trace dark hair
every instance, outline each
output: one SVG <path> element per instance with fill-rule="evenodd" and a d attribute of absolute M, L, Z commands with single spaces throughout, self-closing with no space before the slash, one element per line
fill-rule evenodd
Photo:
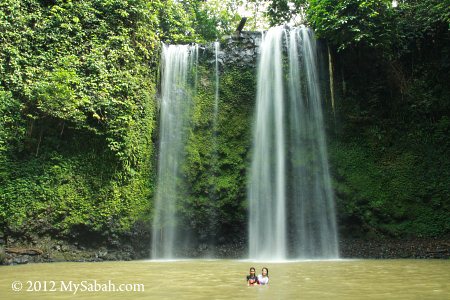
<path fill-rule="evenodd" d="M 252 270 L 256 272 L 256 271 L 254 267 L 250 267 L 250 273 Z"/>
<path fill-rule="evenodd" d="M 269 271 L 267 267 L 263 267 L 262 270 L 266 269 L 267 273 L 267 277 L 269 277 Z"/>

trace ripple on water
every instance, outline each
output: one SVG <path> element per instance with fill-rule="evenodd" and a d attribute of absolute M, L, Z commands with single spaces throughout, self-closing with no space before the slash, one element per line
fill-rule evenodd
<path fill-rule="evenodd" d="M 4 299 L 74 299 L 74 292 L 66 291 L 38 292 L 12 291 L 13 281 L 21 281 L 27 288 L 27 282 L 73 282 L 71 283 L 89 282 L 121 284 L 138 283 L 144 285 L 144 292 L 98 292 L 80 291 L 75 294 L 76 298 L 105 299 L 204 299 L 370 299 L 450 299 L 450 260 L 344 260 L 322 261 L 262 262 L 245 260 L 178 260 L 174 261 L 144 261 L 89 263 L 66 263 L 36 264 L 0 267 L 0 293 Z M 245 278 L 250 266 L 254 266 L 259 274 L 263 266 L 269 268 L 270 286 L 247 287 Z"/>

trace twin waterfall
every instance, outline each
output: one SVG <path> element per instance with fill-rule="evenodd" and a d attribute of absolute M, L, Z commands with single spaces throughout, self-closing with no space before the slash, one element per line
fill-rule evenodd
<path fill-rule="evenodd" d="M 273 261 L 292 259 L 329 259 L 338 257 L 338 245 L 334 203 L 328 164 L 317 63 L 315 41 L 310 30 L 305 28 L 287 29 L 283 27 L 274 27 L 263 34 L 258 67 L 257 95 L 253 131 L 253 146 L 251 150 L 251 164 L 247 175 L 249 208 L 248 217 L 248 242 L 250 259 Z M 163 45 L 162 64 L 158 180 L 154 208 L 152 240 L 152 259 L 168 259 L 177 258 L 176 249 L 183 235 L 178 223 L 177 203 L 183 195 L 179 195 L 178 187 L 183 176 L 182 171 L 186 143 L 196 83 L 192 70 L 198 66 L 198 46 Z M 218 61 L 219 43 L 215 43 L 215 92 L 213 130 L 216 136 L 219 105 L 219 82 Z M 218 143 L 215 137 L 211 143 Z"/>

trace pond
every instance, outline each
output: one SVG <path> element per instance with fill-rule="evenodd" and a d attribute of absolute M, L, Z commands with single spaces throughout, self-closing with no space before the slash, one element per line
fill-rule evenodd
<path fill-rule="evenodd" d="M 56 263 L 9 266 L 0 267 L 0 293 L 2 299 L 185 299 L 414 299 L 450 299 L 450 260 L 353 260 L 274 262 L 258 262 L 239 260 L 182 260 L 178 261 L 146 261 L 83 263 Z M 269 269 L 270 283 L 269 287 L 263 286 L 247 287 L 245 278 L 251 266 L 255 267 L 259 274 L 263 266 Z"/>

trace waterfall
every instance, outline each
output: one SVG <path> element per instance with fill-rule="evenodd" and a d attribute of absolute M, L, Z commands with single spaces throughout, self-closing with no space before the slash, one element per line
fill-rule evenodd
<path fill-rule="evenodd" d="M 257 97 L 255 121 L 253 132 L 253 152 L 248 186 L 249 208 L 249 257 L 253 259 L 272 260 L 323 258 L 338 258 L 338 246 L 334 202 L 329 171 L 322 111 L 315 42 L 311 30 L 304 28 L 287 29 L 276 26 L 263 35 L 258 70 Z"/>
<path fill-rule="evenodd" d="M 220 43 L 216 41 L 215 43 L 214 41 L 215 62 L 215 87 L 214 108 L 213 127 L 214 135 L 218 134 L 217 133 L 217 121 L 219 106 L 219 62 L 218 58 L 220 49 Z"/>
<path fill-rule="evenodd" d="M 182 237 L 177 225 L 177 218 L 176 207 L 178 200 L 182 198 L 179 187 L 182 183 L 181 168 L 184 158 L 184 149 L 186 141 L 190 110 L 192 103 L 192 89 L 197 88 L 191 82 L 191 71 L 198 58 L 198 47 L 185 45 L 163 45 L 161 67 L 162 71 L 161 82 L 159 152 L 158 176 L 154 210 L 152 240 L 152 259 L 169 259 L 175 257 L 174 249 Z"/>
<path fill-rule="evenodd" d="M 265 259 L 270 258 L 277 259 L 286 259 L 286 219 L 285 204 L 286 200 L 285 187 L 285 169 L 284 114 L 283 72 L 281 63 L 282 55 L 282 32 L 270 30 L 263 37 L 261 48 L 261 54 L 258 73 L 256 116 L 254 132 L 254 141 L 253 154 L 250 177 L 249 194 L 249 245 L 250 257 Z"/>
<path fill-rule="evenodd" d="M 213 45 L 214 45 L 215 60 L 214 62 L 215 66 L 215 83 L 214 90 L 215 88 L 214 99 L 213 121 L 212 128 L 212 161 L 213 165 L 211 166 L 212 176 L 216 179 L 218 168 L 218 125 L 219 103 L 219 61 L 220 43 L 216 41 Z M 215 187 L 212 187 L 211 195 L 211 199 L 214 200 L 216 199 Z"/>

